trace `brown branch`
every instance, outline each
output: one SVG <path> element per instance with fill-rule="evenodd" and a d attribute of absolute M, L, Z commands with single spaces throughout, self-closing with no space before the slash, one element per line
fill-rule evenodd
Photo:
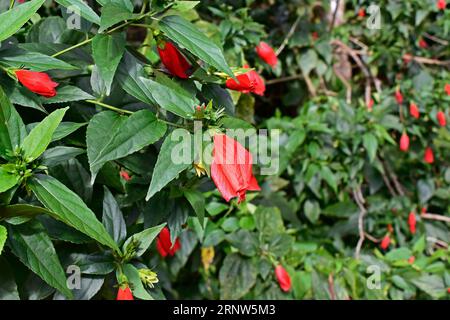
<path fill-rule="evenodd" d="M 334 288 L 334 282 L 333 275 L 330 273 L 328 277 L 328 283 L 330 295 L 331 300 L 336 300 L 336 296 Z"/>
<path fill-rule="evenodd" d="M 422 215 L 421 213 L 421 218 L 429 220 L 433 220 L 440 221 L 448 223 L 450 223 L 450 217 L 449 217 L 442 215 L 431 213 L 423 213 Z"/>
<path fill-rule="evenodd" d="M 366 234 L 364 230 L 364 218 L 367 212 L 367 211 L 364 205 L 365 201 L 362 195 L 360 187 L 359 186 L 353 190 L 353 196 L 360 210 L 358 218 L 358 222 L 359 238 L 357 245 L 355 249 L 355 259 L 359 259 L 362 246 L 366 236 Z"/>
<path fill-rule="evenodd" d="M 385 168 L 387 173 L 393 182 L 394 185 L 396 190 L 399 195 L 404 196 L 405 194 L 403 186 L 402 186 L 398 180 L 398 178 L 394 171 L 392 170 L 390 166 L 386 161 L 382 160 L 383 167 Z"/>

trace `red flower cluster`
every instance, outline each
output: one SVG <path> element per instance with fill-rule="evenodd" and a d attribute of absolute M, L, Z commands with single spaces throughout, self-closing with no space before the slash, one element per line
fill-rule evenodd
<path fill-rule="evenodd" d="M 170 232 L 168 228 L 164 227 L 158 236 L 156 246 L 158 251 L 162 257 L 166 257 L 167 255 L 172 256 L 181 248 L 181 245 L 179 239 L 176 239 L 175 244 L 172 244 L 170 237 Z"/>
<path fill-rule="evenodd" d="M 265 91 L 265 85 L 264 80 L 260 77 L 256 71 L 252 70 L 247 72 L 236 77 L 238 81 L 236 82 L 234 79 L 230 78 L 226 81 L 226 87 L 229 89 L 245 93 L 249 93 L 251 92 L 262 96 Z M 249 68 L 246 64 L 243 68 Z"/>
<path fill-rule="evenodd" d="M 256 52 L 261 59 L 265 62 L 272 67 L 276 66 L 278 62 L 278 59 L 276 54 L 272 47 L 270 46 L 265 42 L 260 42 L 260 43 L 256 48 Z"/>
<path fill-rule="evenodd" d="M 158 51 L 161 61 L 170 73 L 180 78 L 185 79 L 189 77 L 188 73 L 191 68 L 191 65 L 178 49 L 170 42 L 160 41 L 158 44 Z"/>
<path fill-rule="evenodd" d="M 28 89 L 33 92 L 46 97 L 52 97 L 56 95 L 56 91 L 55 89 L 59 84 L 55 82 L 45 73 L 41 72 L 37 72 L 26 70 L 16 70 L 15 73 L 19 82 Z"/>
<path fill-rule="evenodd" d="M 224 134 L 218 134 L 214 136 L 213 159 L 211 165 L 211 177 L 222 196 L 228 203 L 233 197 L 238 197 L 238 202 L 244 201 L 246 195 L 246 191 L 259 191 L 260 189 L 257 181 L 252 172 L 253 159 L 251 153 L 244 148 L 240 143 L 229 137 Z"/>
<path fill-rule="evenodd" d="M 275 274 L 280 287 L 284 292 L 288 292 L 291 288 L 291 279 L 289 275 L 282 265 L 280 263 L 275 269 Z"/>
<path fill-rule="evenodd" d="M 125 288 L 119 287 L 116 300 L 134 300 L 131 289 L 130 289 L 128 285 L 126 285 Z"/>

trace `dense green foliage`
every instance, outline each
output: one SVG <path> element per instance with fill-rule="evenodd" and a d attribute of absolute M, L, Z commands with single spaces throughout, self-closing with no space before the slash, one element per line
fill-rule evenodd
<path fill-rule="evenodd" d="M 0 8 L 0 257 L 0 299 L 115 299 L 118 286 L 127 283 L 137 299 L 448 299 L 450 283 L 449 245 L 450 203 L 450 45 L 450 8 L 439 9 L 435 0 L 378 1 L 378 8 L 369 9 L 370 1 L 269 0 L 265 1 L 59 0 L 34 0 L 23 3 L 3 1 Z M 262 191 L 247 193 L 247 200 L 225 202 L 194 151 L 190 163 L 175 164 L 170 161 L 175 145 L 170 134 L 179 127 L 187 129 L 194 141 L 194 119 L 203 120 L 203 130 L 219 131 L 228 128 L 280 130 L 277 173 L 262 175 L 257 162 L 254 171 Z M 175 78 L 162 67 L 157 47 L 162 39 L 174 42 L 193 66 L 190 79 Z M 14 70 L 21 68 L 48 73 L 59 85 L 55 96 L 46 98 L 32 92 L 16 81 Z M 226 90 L 225 80 L 243 72 L 247 64 L 267 80 L 264 96 Z M 161 257 L 154 241 L 165 225 L 169 227 L 172 242 L 179 238 L 180 248 L 173 256 Z M 260 59 L 254 49 L 262 40 L 270 44 L 278 54 L 278 65 L 272 68 Z M 292 289 L 282 292 L 273 269 L 281 263 L 291 276 Z M 408 151 L 399 150 L 400 135 L 407 134 L 410 140 Z M 80 289 L 66 285 L 75 282 L 74 265 L 81 272 Z M 434 161 L 428 164 L 423 157 L 428 147 L 433 151 Z M 411 115 L 410 103 L 418 105 L 420 117 Z M 443 125 L 436 114 L 443 112 L 448 122 Z M 379 29 L 374 18 L 378 9 L 381 17 Z M 381 244 L 388 237 L 388 247 Z"/>

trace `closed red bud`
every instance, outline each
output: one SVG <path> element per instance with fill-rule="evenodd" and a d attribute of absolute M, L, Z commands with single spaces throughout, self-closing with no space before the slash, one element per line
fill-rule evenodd
<path fill-rule="evenodd" d="M 449 95 L 450 97 L 450 84 L 445 84 L 444 89 L 446 91 L 447 95 Z"/>
<path fill-rule="evenodd" d="M 439 124 L 441 125 L 439 126 L 446 126 L 446 117 L 444 112 L 440 111 L 438 112 L 437 112 L 436 116 Z"/>
<path fill-rule="evenodd" d="M 422 216 L 424 214 L 426 214 L 427 208 L 426 207 L 422 207 L 421 212 Z"/>
<path fill-rule="evenodd" d="M 415 234 L 416 232 L 416 217 L 414 212 L 410 212 L 408 217 L 408 221 L 409 229 L 412 234 Z"/>
<path fill-rule="evenodd" d="M 318 32 L 312 32 L 311 35 L 313 40 L 317 40 L 319 37 L 319 36 Z"/>
<path fill-rule="evenodd" d="M 415 261 L 415 256 L 410 256 L 408 260 L 409 265 L 410 264 L 413 264 Z"/>
<path fill-rule="evenodd" d="M 403 96 L 400 90 L 396 90 L 395 95 L 396 100 L 398 104 L 402 104 L 403 102 Z"/>
<path fill-rule="evenodd" d="M 166 257 L 167 255 L 172 256 L 181 248 L 181 245 L 179 239 L 177 238 L 174 245 L 172 245 L 170 233 L 169 229 L 166 227 L 164 227 L 158 236 L 156 246 L 158 251 L 162 257 Z"/>
<path fill-rule="evenodd" d="M 128 285 L 124 288 L 119 287 L 116 300 L 134 300 L 131 289 L 130 289 Z"/>
<path fill-rule="evenodd" d="M 262 96 L 265 91 L 265 84 L 263 79 L 259 75 L 256 71 L 252 70 L 237 76 L 236 75 L 237 81 L 231 78 L 226 81 L 226 87 L 229 89 L 239 91 L 243 93 L 254 93 Z M 244 66 L 244 68 L 248 68 L 248 66 Z"/>
<path fill-rule="evenodd" d="M 367 105 L 368 109 L 371 110 L 372 110 L 374 104 L 374 100 L 372 99 L 370 99 Z"/>
<path fill-rule="evenodd" d="M 393 232 L 393 228 L 392 224 L 389 223 L 387 226 L 388 232 L 391 233 Z M 393 208 L 395 209 L 392 209 L 394 213 L 397 212 L 397 209 Z"/>
<path fill-rule="evenodd" d="M 438 0 L 436 4 L 438 9 L 441 10 L 445 10 L 446 6 L 446 1 L 444 0 Z"/>
<path fill-rule="evenodd" d="M 161 60 L 163 64 L 171 74 L 183 79 L 187 79 L 190 75 L 188 73 L 191 68 L 191 65 L 178 49 L 170 42 L 163 41 L 158 44 L 158 50 Z"/>
<path fill-rule="evenodd" d="M 56 96 L 56 91 L 55 89 L 59 84 L 55 82 L 50 78 L 48 74 L 41 72 L 37 72 L 26 70 L 16 70 L 15 73 L 19 82 L 28 89 L 33 92 L 42 96 L 47 97 L 51 97 Z"/>
<path fill-rule="evenodd" d="M 409 148 L 410 140 L 407 134 L 404 132 L 401 137 L 400 140 L 400 150 L 406 152 Z"/>
<path fill-rule="evenodd" d="M 259 191 L 260 189 L 257 181 L 252 172 L 253 160 L 251 153 L 244 148 L 240 143 L 229 137 L 223 134 L 216 134 L 214 138 L 213 160 L 211 164 L 211 177 L 222 196 L 228 203 L 232 198 L 237 197 L 239 203 L 245 199 L 247 191 Z"/>
<path fill-rule="evenodd" d="M 382 240 L 380 245 L 381 249 L 386 250 L 389 246 L 391 241 L 389 235 L 386 235 Z"/>
<path fill-rule="evenodd" d="M 278 265 L 275 270 L 276 277 L 280 287 L 284 292 L 288 292 L 291 288 L 291 279 L 289 275 L 282 265 Z"/>
<path fill-rule="evenodd" d="M 131 178 L 128 172 L 124 170 L 121 170 L 120 172 L 120 176 L 126 181 L 132 180 L 131 179 Z"/>
<path fill-rule="evenodd" d="M 407 53 L 408 54 L 404 54 L 403 57 L 403 59 L 405 63 L 406 64 L 410 62 L 413 58 L 413 56 L 412 55 Z"/>
<path fill-rule="evenodd" d="M 276 54 L 272 47 L 265 42 L 260 42 L 260 44 L 256 47 L 256 51 L 259 57 L 265 62 L 272 67 L 276 66 L 278 62 L 278 59 Z"/>
<path fill-rule="evenodd" d="M 427 42 L 422 38 L 420 38 L 419 42 L 419 46 L 422 48 L 427 48 L 428 46 Z"/>
<path fill-rule="evenodd" d="M 411 101 L 409 109 L 410 113 L 411 116 L 417 119 L 419 119 L 420 115 L 420 112 L 416 104 L 412 102 Z"/>
<path fill-rule="evenodd" d="M 366 15 L 365 9 L 361 8 L 360 10 L 359 8 L 358 15 L 360 17 L 365 17 Z"/>
<path fill-rule="evenodd" d="M 424 161 L 427 163 L 432 164 L 434 161 L 434 157 L 433 150 L 429 147 L 427 147 L 424 154 Z"/>

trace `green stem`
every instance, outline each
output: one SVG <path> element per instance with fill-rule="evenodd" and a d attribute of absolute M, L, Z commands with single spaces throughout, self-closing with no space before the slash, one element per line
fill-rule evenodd
<path fill-rule="evenodd" d="M 16 0 L 10 0 L 9 10 L 11 10 L 13 8 L 15 1 Z"/>
<path fill-rule="evenodd" d="M 174 123 L 158 118 L 158 121 L 162 122 L 168 125 L 180 128 L 186 128 L 185 126 Z"/>
<path fill-rule="evenodd" d="M 133 112 L 131 111 L 118 108 L 104 103 L 96 100 L 86 100 L 84 101 L 93 104 L 98 105 L 107 109 L 123 114 L 133 114 Z"/>
<path fill-rule="evenodd" d="M 65 53 L 72 50 L 85 45 L 86 44 L 90 43 L 93 39 L 94 38 L 89 38 L 77 44 L 65 49 L 58 52 L 52 55 L 52 57 L 56 57 Z"/>

